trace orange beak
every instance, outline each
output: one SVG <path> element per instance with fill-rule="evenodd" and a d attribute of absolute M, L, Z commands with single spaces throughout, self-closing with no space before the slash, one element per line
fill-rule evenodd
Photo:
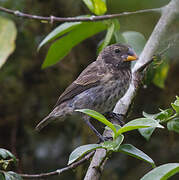
<path fill-rule="evenodd" d="M 133 61 L 138 59 L 138 57 L 132 48 L 129 48 L 127 54 L 127 56 L 124 61 Z"/>
<path fill-rule="evenodd" d="M 133 61 L 138 59 L 138 57 L 135 53 L 134 55 L 130 56 L 132 55 L 128 55 L 126 59 L 124 60 L 127 61 Z"/>

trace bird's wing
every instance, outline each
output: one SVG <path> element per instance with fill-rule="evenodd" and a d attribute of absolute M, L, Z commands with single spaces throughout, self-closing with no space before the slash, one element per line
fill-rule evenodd
<path fill-rule="evenodd" d="M 102 70 L 99 70 L 97 64 L 98 62 L 95 61 L 87 67 L 71 85 L 67 87 L 65 91 L 62 93 L 57 102 L 55 106 L 55 107 L 67 100 L 68 100 L 79 94 L 88 89 L 96 86 L 100 83 L 100 79 L 104 76 L 104 72 L 103 74 Z M 101 71 L 101 73 L 98 72 Z"/>

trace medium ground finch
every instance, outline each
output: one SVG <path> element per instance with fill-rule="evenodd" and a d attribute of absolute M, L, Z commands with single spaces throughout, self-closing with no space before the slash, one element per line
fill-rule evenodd
<path fill-rule="evenodd" d="M 40 130 L 45 126 L 52 121 L 57 118 L 63 119 L 68 115 L 73 115 L 77 113 L 74 109 L 90 109 L 94 110 L 103 114 L 111 111 L 118 100 L 124 95 L 128 88 L 130 83 L 131 77 L 131 69 L 130 65 L 132 61 L 137 59 L 136 55 L 132 48 L 127 45 L 119 44 L 114 44 L 105 48 L 99 55 L 96 61 L 87 66 L 87 67 L 71 85 L 62 93 L 57 102 L 52 112 L 39 123 L 35 129 Z M 97 131 L 91 124 L 88 116 L 84 115 L 84 119 L 93 131 L 101 138 L 101 135 Z"/>

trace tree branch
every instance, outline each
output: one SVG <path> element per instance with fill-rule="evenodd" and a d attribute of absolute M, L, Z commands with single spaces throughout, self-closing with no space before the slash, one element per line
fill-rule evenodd
<path fill-rule="evenodd" d="M 40 178 L 48 178 L 48 177 L 60 175 L 65 172 L 69 170 L 74 169 L 86 161 L 90 159 L 90 157 L 92 157 L 94 153 L 94 151 L 92 151 L 80 160 L 71 164 L 68 166 L 64 168 L 56 170 L 57 171 L 48 172 L 50 173 L 33 174 L 19 174 L 21 177 L 29 179 Z"/>
<path fill-rule="evenodd" d="M 173 0 L 166 6 L 161 8 L 149 9 L 142 10 L 131 12 L 125 12 L 117 14 L 112 14 L 100 16 L 82 17 L 59 17 L 51 16 L 47 17 L 28 14 L 15 10 L 8 9 L 0 6 L 0 11 L 17 16 L 24 18 L 37 20 L 42 21 L 46 21 L 52 23 L 55 21 L 58 22 L 68 22 L 91 21 L 97 21 L 115 18 L 122 16 L 151 12 L 161 12 L 162 15 L 154 30 L 147 43 L 138 61 L 134 67 L 132 71 L 133 77 L 131 82 L 130 87 L 125 95 L 122 99 L 118 101 L 113 111 L 122 114 L 126 114 L 133 99 L 142 80 L 139 81 L 139 76 L 141 75 L 139 69 L 146 64 L 148 64 L 157 48 L 162 37 L 166 30 L 173 20 L 175 16 L 179 10 L 179 0 Z M 98 149 L 95 154 L 89 167 L 86 175 L 84 180 L 91 180 L 91 179 L 95 180 L 99 179 L 104 166 L 107 160 L 106 155 L 106 150 L 102 149 Z M 46 178 L 50 176 L 60 175 L 64 172 L 77 167 L 83 163 L 91 157 L 95 152 L 91 152 L 79 161 L 72 164 L 64 168 L 51 172 L 31 175 L 27 174 L 19 174 L 25 178 Z M 107 136 L 108 131 L 103 133 Z"/>
<path fill-rule="evenodd" d="M 168 5 L 162 8 L 161 16 L 153 31 L 144 48 L 144 49 L 141 54 L 139 59 L 135 65 L 132 70 L 132 80 L 129 88 L 125 95 L 118 101 L 113 111 L 113 112 L 121 114 L 125 114 L 127 113 L 132 102 L 136 94 L 138 89 L 142 82 L 142 78 L 140 77 L 144 77 L 140 71 L 141 67 L 144 66 L 150 62 L 153 56 L 157 50 L 159 46 L 159 45 L 162 41 L 162 39 L 166 32 L 169 27 L 176 17 L 179 12 L 179 0 L 171 0 Z M 99 167 L 99 166 L 106 156 L 106 152 L 104 150 L 100 149 L 99 149 L 94 155 L 92 160 L 85 177 L 85 180 L 89 180 L 93 179 L 94 180 L 98 180 L 101 174 L 101 168 L 99 172 L 98 170 L 97 172 L 95 167 Z M 103 165 L 104 167 L 104 162 Z"/>
<path fill-rule="evenodd" d="M 162 8 L 147 9 L 135 11 L 133 12 L 125 12 L 117 14 L 113 14 L 98 16 L 93 16 L 95 15 L 88 17 L 56 17 L 52 15 L 48 17 L 33 15 L 21 12 L 17 10 L 13 10 L 5 8 L 0 6 L 0 11 L 17 16 L 24 18 L 37 20 L 42 21 L 44 21 L 52 23 L 56 21 L 57 22 L 72 22 L 89 21 L 98 21 L 103 20 L 116 18 L 122 16 L 137 14 L 151 12 L 161 12 Z"/>

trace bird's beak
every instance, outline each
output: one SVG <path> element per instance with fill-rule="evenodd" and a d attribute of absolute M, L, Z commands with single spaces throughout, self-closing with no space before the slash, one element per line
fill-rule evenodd
<path fill-rule="evenodd" d="M 132 55 L 128 55 L 126 59 L 124 60 L 127 61 L 133 61 L 138 59 L 138 57 L 135 53 L 134 55 L 130 56 Z"/>
<path fill-rule="evenodd" d="M 124 60 L 127 61 L 133 61 L 138 59 L 138 57 L 135 52 L 134 52 L 132 48 L 129 48 L 126 59 Z"/>

